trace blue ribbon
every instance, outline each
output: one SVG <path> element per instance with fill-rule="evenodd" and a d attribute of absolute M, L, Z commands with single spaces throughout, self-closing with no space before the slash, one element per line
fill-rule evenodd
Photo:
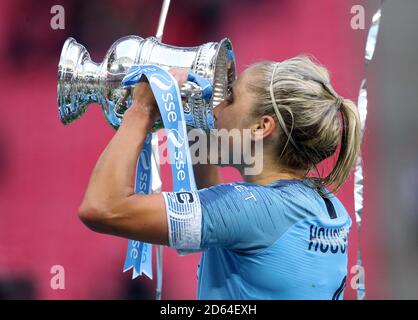
<path fill-rule="evenodd" d="M 131 240 L 128 245 L 128 249 L 123 270 L 125 272 L 133 268 L 133 274 L 132 278 L 134 279 L 144 272 L 148 277 L 152 279 L 152 248 L 150 244 Z M 140 154 L 138 158 L 135 181 L 135 192 L 139 194 L 147 194 L 151 193 L 151 141 L 152 135 L 149 133 L 146 138 Z M 147 252 L 147 256 L 143 254 Z"/>
<path fill-rule="evenodd" d="M 154 65 L 144 65 L 138 66 L 134 65 L 130 69 L 122 81 L 122 85 L 125 87 L 133 86 L 139 82 L 144 75 L 147 78 L 157 103 L 166 132 L 167 138 L 168 153 L 172 171 L 173 181 L 173 191 L 183 191 L 196 190 L 196 185 L 194 177 L 189 149 L 188 139 L 185 120 L 180 93 L 177 81 L 170 73 L 159 67 Z M 133 269 L 133 279 L 143 273 L 152 279 L 152 244 L 144 243 L 138 241 L 130 240 L 124 266 L 124 272 Z M 151 134 L 148 134 L 138 159 L 135 189 L 136 193 L 149 194 L 151 190 Z M 195 82 L 200 81 L 202 85 L 206 86 L 207 84 L 201 80 L 205 78 L 198 77 L 202 79 L 194 79 Z M 206 87 L 206 95 L 209 91 Z M 160 274 L 162 270 L 158 270 Z"/>
<path fill-rule="evenodd" d="M 207 101 L 212 97 L 212 89 L 211 82 L 207 79 L 196 74 L 189 70 L 188 75 L 188 81 L 192 81 L 194 82 L 202 88 L 202 98 Z"/>

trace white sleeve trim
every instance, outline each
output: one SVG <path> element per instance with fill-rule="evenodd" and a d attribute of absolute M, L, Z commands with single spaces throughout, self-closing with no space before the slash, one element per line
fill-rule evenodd
<path fill-rule="evenodd" d="M 188 250 L 200 250 L 201 238 L 202 214 L 201 205 L 199 197 L 196 191 L 189 191 L 185 192 L 162 192 L 165 202 L 167 218 L 169 241 L 169 246 L 177 249 Z"/>

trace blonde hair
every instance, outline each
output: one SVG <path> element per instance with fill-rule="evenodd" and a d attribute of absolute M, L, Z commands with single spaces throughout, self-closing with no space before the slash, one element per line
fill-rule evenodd
<path fill-rule="evenodd" d="M 278 146 L 278 159 L 281 165 L 291 169 L 306 170 L 308 174 L 314 167 L 319 174 L 317 164 L 334 154 L 340 145 L 339 155 L 331 172 L 325 177 L 312 178 L 318 188 L 335 185 L 333 192 L 339 191 L 348 177 L 360 151 L 361 137 L 360 121 L 357 108 L 354 102 L 339 96 L 331 86 L 327 69 L 307 56 L 299 56 L 280 63 L 265 61 L 254 64 L 249 68 L 255 71 L 248 87 L 256 96 L 257 105 L 253 109 L 253 117 L 259 117 L 265 115 L 271 115 L 277 117 L 281 130 Z"/>

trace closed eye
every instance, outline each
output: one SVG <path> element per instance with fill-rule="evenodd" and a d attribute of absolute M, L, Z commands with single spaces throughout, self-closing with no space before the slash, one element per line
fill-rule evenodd
<path fill-rule="evenodd" d="M 231 93 L 230 95 L 227 96 L 225 100 L 227 103 L 227 104 L 231 104 L 233 102 L 233 98 Z"/>
<path fill-rule="evenodd" d="M 228 91 L 227 97 L 226 97 L 225 101 L 229 104 L 231 104 L 233 101 L 233 90 L 231 86 Z"/>

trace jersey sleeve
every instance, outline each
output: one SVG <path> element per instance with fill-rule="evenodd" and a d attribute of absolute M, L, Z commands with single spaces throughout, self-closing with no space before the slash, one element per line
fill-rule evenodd
<path fill-rule="evenodd" d="M 270 191 L 260 186 L 241 183 L 223 184 L 191 192 L 163 192 L 165 201 L 169 233 L 169 245 L 177 249 L 198 251 L 207 249 L 211 247 L 221 247 L 234 250 L 254 253 L 271 245 L 278 237 L 281 232 L 288 225 L 279 198 L 271 196 Z"/>

